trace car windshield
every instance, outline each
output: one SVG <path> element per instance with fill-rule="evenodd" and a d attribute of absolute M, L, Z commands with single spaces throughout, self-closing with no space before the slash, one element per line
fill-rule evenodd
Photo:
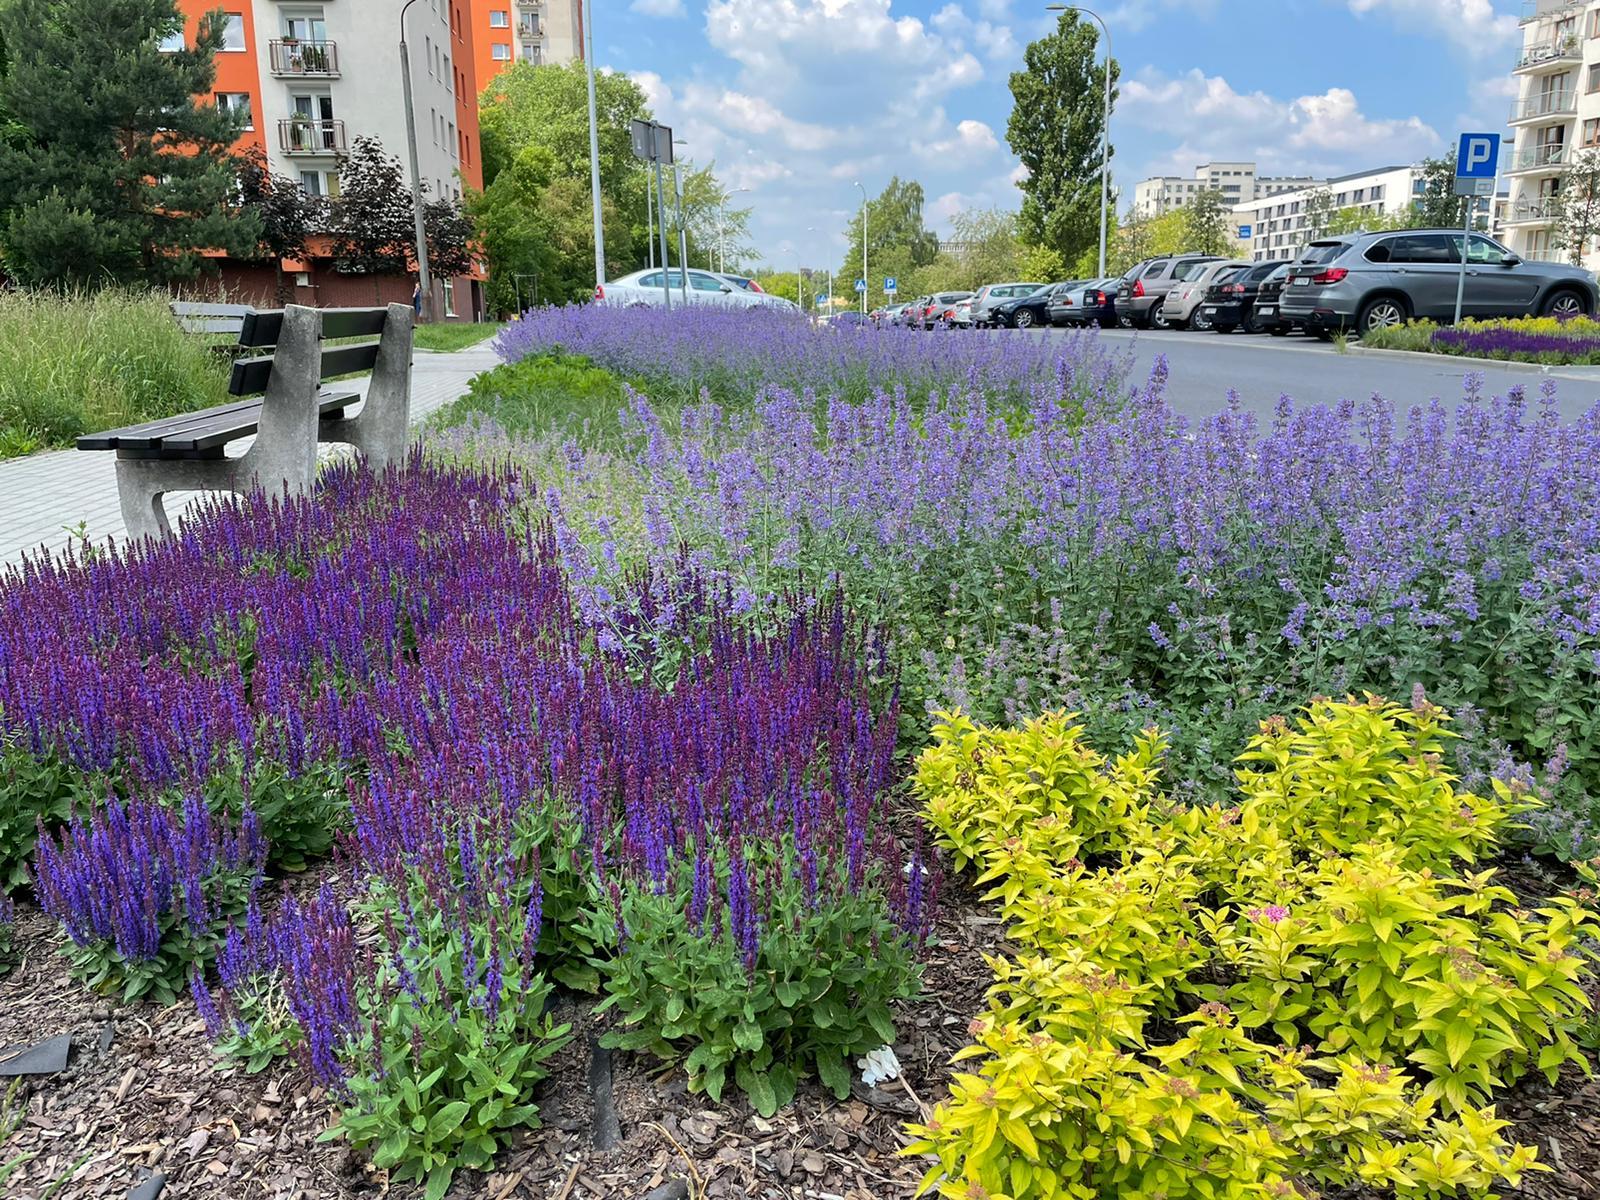
<path fill-rule="evenodd" d="M 1322 265 L 1333 261 L 1348 249 L 1348 243 L 1335 242 L 1314 242 L 1304 247 L 1297 261 L 1297 265 Z"/>

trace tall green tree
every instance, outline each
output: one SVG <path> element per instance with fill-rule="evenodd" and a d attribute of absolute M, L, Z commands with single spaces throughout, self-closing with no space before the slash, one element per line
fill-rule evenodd
<path fill-rule="evenodd" d="M 878 196 L 869 200 L 866 207 L 867 231 L 869 307 L 882 303 L 884 299 L 882 284 L 886 276 L 898 278 L 901 297 L 909 295 L 908 286 L 915 269 L 932 265 L 939 254 L 939 239 L 924 223 L 925 192 L 921 184 L 913 180 L 902 181 L 896 175 Z M 847 249 L 838 273 L 841 280 L 853 282 L 861 274 L 862 212 L 858 207 L 846 229 Z M 838 290 L 843 294 L 846 289 L 842 284 Z"/>
<path fill-rule="evenodd" d="M 0 77 L 0 113 L 8 114 L 9 136 L 0 137 L 0 250 L 7 272 L 26 284 L 96 284 L 190 278 L 208 267 L 201 250 L 211 248 L 248 258 L 260 241 L 259 218 L 236 204 L 237 170 L 230 150 L 240 130 L 240 118 L 195 97 L 212 95 L 215 53 L 222 43 L 226 18 L 220 9 L 202 17 L 193 46 L 168 53 L 158 48 L 163 39 L 182 32 L 185 25 L 172 0 L 7 0 L 0 4 L 0 34 L 8 60 Z"/>
<path fill-rule="evenodd" d="M 1181 209 L 1186 248 L 1200 254 L 1221 255 L 1229 252 L 1232 246 L 1228 233 L 1228 223 L 1231 215 L 1221 192 L 1215 189 L 1203 189 L 1197 193 L 1189 203 Z"/>
<path fill-rule="evenodd" d="M 264 154 L 256 149 L 240 157 L 239 167 L 239 199 L 244 210 L 255 215 L 260 227 L 260 242 L 248 259 L 258 262 L 270 262 L 275 271 L 277 301 L 280 305 L 291 299 L 292 291 L 282 265 L 284 259 L 300 259 L 306 256 L 308 238 L 326 224 L 327 206 L 324 197 L 308 195 L 295 180 L 273 172 Z"/>
<path fill-rule="evenodd" d="M 1021 213 L 1021 231 L 1026 242 L 1053 247 L 1065 262 L 1075 262 L 1087 246 L 1098 241 L 1106 64 L 1098 56 L 1099 32 L 1093 24 L 1072 11 L 1061 13 L 1055 32 L 1029 44 L 1024 53 L 1024 68 L 1009 77 L 1014 106 L 1007 127 L 1007 142 L 1029 173 L 1020 186 L 1025 196 Z M 1118 64 L 1110 62 L 1113 104 L 1117 94 Z"/>
<path fill-rule="evenodd" d="M 962 275 L 960 287 L 973 289 L 985 283 L 1002 281 L 1017 277 L 1019 245 L 1017 235 L 1018 219 L 1016 213 L 997 209 L 972 209 L 957 213 L 951 219 L 952 238 L 944 247 L 960 265 Z"/>
<path fill-rule="evenodd" d="M 1456 164 L 1455 152 L 1451 151 L 1444 156 L 1423 159 L 1423 190 L 1414 197 L 1413 214 L 1415 227 L 1435 227 L 1460 228 L 1465 218 L 1465 198 L 1454 195 Z"/>

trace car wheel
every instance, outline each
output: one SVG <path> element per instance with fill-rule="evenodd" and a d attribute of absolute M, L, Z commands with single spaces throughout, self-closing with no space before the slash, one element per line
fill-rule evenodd
<path fill-rule="evenodd" d="M 1036 319 L 1032 311 L 1028 309 L 1021 309 L 1015 316 L 1014 320 L 1017 328 L 1025 329 L 1033 327 L 1036 323 Z"/>
<path fill-rule="evenodd" d="M 1328 329 L 1320 328 L 1313 331 L 1317 339 L 1324 342 L 1333 342 L 1335 335 L 1334 331 Z"/>
<path fill-rule="evenodd" d="M 1393 296 L 1381 296 L 1367 302 L 1362 308 L 1357 320 L 1357 328 L 1362 334 L 1380 329 L 1396 327 L 1405 323 L 1409 316 L 1405 302 Z"/>
<path fill-rule="evenodd" d="M 1172 327 L 1160 306 L 1156 306 L 1150 312 L 1149 321 L 1150 327 L 1160 330 L 1166 330 Z"/>
<path fill-rule="evenodd" d="M 1243 324 L 1248 333 L 1257 334 L 1264 332 L 1265 328 L 1259 317 L 1252 313 Z"/>
<path fill-rule="evenodd" d="M 1561 319 L 1569 319 L 1588 314 L 1584 299 L 1577 292 L 1566 289 L 1561 289 L 1551 294 L 1545 301 L 1541 310 L 1541 315 Z"/>
<path fill-rule="evenodd" d="M 1236 331 L 1238 326 L 1232 323 L 1218 323 L 1211 326 L 1215 331 L 1221 334 L 1230 334 Z"/>
<path fill-rule="evenodd" d="M 1209 331 L 1214 323 L 1208 318 L 1204 316 L 1201 310 L 1197 309 L 1191 316 L 1187 324 L 1187 328 L 1197 331 Z"/>
<path fill-rule="evenodd" d="M 1268 330 L 1269 335 L 1275 337 L 1286 337 L 1290 331 L 1288 326 L 1281 324 L 1276 324 Z"/>
<path fill-rule="evenodd" d="M 1135 323 L 1131 314 L 1119 311 L 1115 317 L 1115 322 L 1118 327 L 1125 329 L 1131 329 L 1135 328 Z"/>

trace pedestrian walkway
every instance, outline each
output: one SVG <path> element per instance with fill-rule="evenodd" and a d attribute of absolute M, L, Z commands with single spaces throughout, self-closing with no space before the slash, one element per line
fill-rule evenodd
<path fill-rule="evenodd" d="M 0 463 L 0 563 L 18 563 L 26 553 L 58 549 L 82 533 L 95 541 L 125 536 L 116 490 L 113 453 L 66 450 L 40 453 Z M 497 364 L 497 358 L 487 342 L 452 353 L 414 352 L 411 411 L 414 424 L 466 392 L 471 378 Z M 203 493 L 173 494 L 166 503 L 169 516 L 176 517 Z M 230 455 L 242 454 L 250 442 L 246 438 L 229 446 Z M 349 383 L 354 390 L 365 392 L 366 378 Z"/>

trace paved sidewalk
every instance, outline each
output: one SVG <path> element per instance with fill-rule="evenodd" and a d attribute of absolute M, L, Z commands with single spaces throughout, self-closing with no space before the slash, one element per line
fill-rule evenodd
<path fill-rule="evenodd" d="M 126 535 L 116 493 L 113 452 L 48 451 L 0 463 L 0 564 L 18 563 L 25 553 L 60 548 L 74 536 L 81 522 L 91 540 Z M 465 393 L 472 377 L 499 362 L 487 342 L 454 353 L 414 352 L 411 413 L 413 424 Z M 174 519 L 202 492 L 169 495 L 166 510 Z M 229 446 L 230 454 L 242 454 L 249 443 L 244 439 Z M 364 392 L 368 380 L 353 381 L 354 389 Z"/>

